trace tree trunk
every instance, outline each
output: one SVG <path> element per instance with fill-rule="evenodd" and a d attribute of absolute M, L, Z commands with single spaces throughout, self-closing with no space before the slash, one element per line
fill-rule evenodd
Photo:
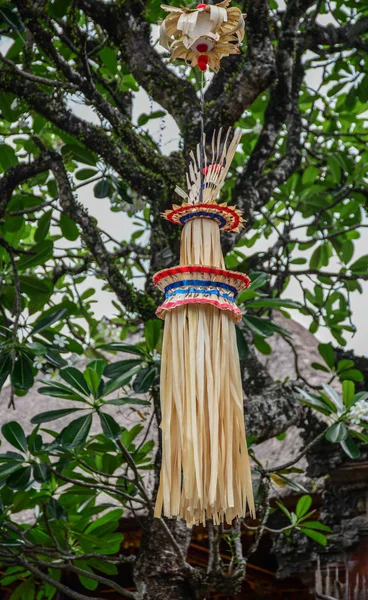
<path fill-rule="evenodd" d="M 148 517 L 144 524 L 144 533 L 139 555 L 134 570 L 134 579 L 139 596 L 139 600 L 195 600 L 197 596 L 188 579 L 183 567 L 181 560 L 177 555 L 168 540 L 167 536 L 157 520 Z M 191 537 L 191 529 L 187 528 L 184 523 L 175 520 L 166 523 L 186 557 Z"/>

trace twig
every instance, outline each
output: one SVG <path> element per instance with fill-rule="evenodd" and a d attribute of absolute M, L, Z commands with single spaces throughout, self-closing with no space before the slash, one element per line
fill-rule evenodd
<path fill-rule="evenodd" d="M 329 427 L 324 430 L 315 438 L 293 459 L 275 467 L 264 469 L 257 469 L 263 474 L 267 474 L 277 472 L 291 467 L 301 460 L 317 443 L 323 439 Z"/>
<path fill-rule="evenodd" d="M 137 597 L 134 593 L 124 589 L 120 585 L 113 581 L 109 579 L 91 572 L 85 570 L 75 566 L 71 564 L 65 564 L 51 563 L 44 561 L 36 559 L 38 565 L 50 568 L 50 567 L 63 570 L 67 570 L 74 573 L 98 582 L 108 586 L 116 591 L 121 595 L 128 598 L 134 599 Z"/>
<path fill-rule="evenodd" d="M 271 482 L 269 477 L 264 477 L 263 480 L 265 491 L 264 497 L 263 514 L 262 520 L 256 534 L 255 540 L 245 555 L 245 559 L 248 560 L 250 556 L 256 552 L 258 548 L 266 526 L 267 521 L 269 516 L 270 508 L 270 498 Z"/>
<path fill-rule="evenodd" d="M 146 504 L 143 500 L 133 497 L 126 493 L 111 486 L 104 484 L 95 484 L 84 482 L 80 480 L 76 479 L 72 479 L 63 475 L 55 470 L 54 468 L 49 465 L 49 468 L 54 475 L 61 480 L 71 484 L 83 487 L 96 489 L 107 492 L 116 494 L 127 500 L 129 500 L 142 504 Z"/>

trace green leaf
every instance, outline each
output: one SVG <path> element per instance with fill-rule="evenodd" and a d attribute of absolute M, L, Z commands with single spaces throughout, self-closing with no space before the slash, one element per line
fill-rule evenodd
<path fill-rule="evenodd" d="M 349 408 L 352 404 L 354 400 L 355 389 L 355 385 L 352 381 L 348 380 L 344 380 L 342 385 L 343 389 L 343 397 L 344 405 Z"/>
<path fill-rule="evenodd" d="M 141 369 L 138 373 L 133 383 L 133 388 L 136 393 L 147 393 L 150 389 L 154 383 L 157 373 L 156 369 L 149 366 L 148 367 Z"/>
<path fill-rule="evenodd" d="M 304 171 L 302 178 L 302 185 L 307 185 L 311 183 L 315 183 L 319 175 L 319 170 L 317 167 L 311 166 Z"/>
<path fill-rule="evenodd" d="M 110 563 L 99 558 L 100 559 L 89 559 L 89 564 L 96 570 L 108 575 L 118 575 L 118 569 L 116 565 Z"/>
<path fill-rule="evenodd" d="M 349 380 L 357 382 L 361 382 L 364 381 L 364 376 L 362 372 L 357 369 L 348 369 L 348 370 L 341 372 L 339 375 L 340 380 L 344 381 L 345 380 Z"/>
<path fill-rule="evenodd" d="M 22 467 L 17 470 L 8 477 L 6 481 L 6 484 L 10 489 L 17 490 L 25 489 L 29 482 L 31 476 L 32 470 L 30 466 L 25 466 L 27 467 Z"/>
<path fill-rule="evenodd" d="M 162 110 L 158 110 L 148 114 L 143 113 L 139 116 L 137 121 L 138 125 L 138 126 L 142 126 L 146 125 L 149 121 L 150 120 L 163 117 L 166 115 L 166 112 Z"/>
<path fill-rule="evenodd" d="M 17 165 L 18 161 L 15 151 L 13 147 L 4 143 L 0 143 L 0 163 L 4 170 L 8 169 Z"/>
<path fill-rule="evenodd" d="M 21 426 L 17 421 L 13 421 L 3 425 L 1 430 L 4 437 L 12 446 L 23 452 L 27 452 L 27 443 L 25 435 L 23 430 Z"/>
<path fill-rule="evenodd" d="M 18 462 L 9 462 L 0 466 L 0 481 L 5 479 L 10 475 L 19 469 L 19 465 L 20 466 Z"/>
<path fill-rule="evenodd" d="M 309 394 L 309 393 L 302 389 L 297 387 L 298 392 L 302 395 L 302 398 L 298 398 L 302 403 L 328 416 L 332 412 L 336 412 L 336 408 L 332 402 L 328 398 L 327 400 L 322 396 L 317 396 L 313 394 Z"/>
<path fill-rule="evenodd" d="M 280 509 L 286 516 L 291 522 L 292 519 L 291 514 L 285 506 L 278 501 L 276 501 L 277 506 L 280 508 Z"/>
<path fill-rule="evenodd" d="M 0 465 L 1 463 L 16 462 L 18 461 L 23 462 L 25 457 L 18 453 L 10 451 L 5 452 L 7 453 L 0 454 Z"/>
<path fill-rule="evenodd" d="M 328 385 L 323 383 L 322 385 L 326 393 L 338 410 L 339 409 L 343 409 L 343 404 L 342 400 L 339 395 L 332 387 Z"/>
<path fill-rule="evenodd" d="M 103 432 L 108 438 L 113 439 L 119 439 L 121 434 L 121 427 L 108 413 L 98 412 Z"/>
<path fill-rule="evenodd" d="M 63 417 L 84 409 L 76 408 L 70 408 L 68 409 L 61 409 L 49 411 L 37 414 L 29 421 L 33 424 L 39 424 L 56 420 Z"/>
<path fill-rule="evenodd" d="M 79 236 L 79 231 L 77 226 L 75 222 L 69 217 L 63 213 L 60 217 L 60 221 L 59 221 L 62 234 L 67 240 L 71 241 L 75 241 Z"/>
<path fill-rule="evenodd" d="M 122 79 L 121 90 L 124 92 L 131 90 L 135 92 L 139 92 L 139 86 L 137 82 L 132 74 L 127 74 L 129 75 L 124 75 Z"/>
<path fill-rule="evenodd" d="M 66 144 L 61 148 L 62 155 L 68 159 L 70 157 L 78 162 L 94 166 L 96 165 L 98 159 L 97 155 L 86 148 L 78 144 Z"/>
<path fill-rule="evenodd" d="M 52 497 L 51 497 L 47 505 L 47 509 L 49 513 L 51 518 L 57 521 L 62 520 L 67 520 L 67 514 L 64 508 L 60 503 L 59 501 Z"/>
<path fill-rule="evenodd" d="M 11 353 L 7 353 L 9 354 L 4 354 L 0 355 L 0 389 L 1 389 L 7 378 L 10 374 L 12 369 L 13 364 L 12 362 Z"/>
<path fill-rule="evenodd" d="M 266 282 L 270 280 L 270 276 L 268 273 L 258 272 L 257 273 L 253 273 L 250 275 L 251 283 L 250 290 L 254 291 L 264 286 Z"/>
<path fill-rule="evenodd" d="M 317 270 L 322 266 L 322 262 L 321 255 L 322 254 L 321 250 L 321 246 L 318 246 L 314 251 L 311 257 L 310 262 L 310 268 L 316 270 Z"/>
<path fill-rule="evenodd" d="M 270 345 L 266 342 L 264 338 L 256 335 L 254 337 L 254 344 L 257 350 L 263 354 L 265 355 L 269 355 L 272 353 L 272 349 Z"/>
<path fill-rule="evenodd" d="M 35 480 L 40 483 L 45 483 L 51 480 L 51 473 L 46 464 L 40 463 L 38 463 L 34 466 L 33 471 L 33 475 Z"/>
<path fill-rule="evenodd" d="M 150 320 L 145 322 L 144 332 L 148 350 L 152 352 L 157 346 L 160 340 L 162 327 L 162 321 L 158 319 Z"/>
<path fill-rule="evenodd" d="M 149 401 L 138 398 L 132 398 L 129 397 L 125 398 L 121 398 L 108 400 L 104 401 L 104 404 L 117 405 L 115 406 L 131 405 L 135 405 L 150 406 L 151 402 Z"/>
<path fill-rule="evenodd" d="M 312 499 L 310 495 L 305 495 L 300 498 L 297 504 L 296 509 L 296 514 L 298 518 L 299 519 L 308 512 L 310 508 L 312 503 Z"/>
<path fill-rule="evenodd" d="M 365 255 L 361 257 L 355 262 L 350 266 L 350 270 L 354 273 L 356 274 L 360 274 L 364 275 L 368 274 L 368 255 Z"/>
<path fill-rule="evenodd" d="M 300 531 L 312 539 L 319 544 L 323 546 L 327 546 L 327 538 L 323 534 L 312 529 L 309 529 L 302 527 Z"/>
<path fill-rule="evenodd" d="M 332 443 L 336 443 L 340 442 L 344 440 L 348 437 L 348 432 L 347 428 L 344 424 L 344 423 L 339 422 L 332 425 L 327 431 L 325 435 L 326 439 Z"/>
<path fill-rule="evenodd" d="M 48 396 L 59 398 L 87 403 L 88 403 L 87 398 L 83 397 L 78 394 L 72 389 L 58 382 L 52 382 L 52 383 L 48 380 L 42 380 L 47 385 L 41 386 L 38 390 L 38 392 L 44 395 L 50 395 Z"/>
<path fill-rule="evenodd" d="M 53 443 L 58 442 L 62 445 L 72 449 L 82 445 L 86 442 L 91 427 L 92 421 L 92 414 L 88 414 L 73 421 L 67 426 L 63 430 Z"/>
<path fill-rule="evenodd" d="M 39 333 L 44 330 L 49 328 L 53 324 L 61 320 L 67 315 L 68 311 L 66 308 L 62 308 L 50 313 L 43 317 L 42 316 L 34 323 L 32 331 L 32 335 Z"/>
<path fill-rule="evenodd" d="M 145 350 L 141 347 L 137 345 L 126 344 L 122 343 L 105 343 L 97 346 L 97 348 L 102 349 L 113 352 L 125 352 L 129 354 L 133 354 L 141 356 L 145 356 L 146 354 Z"/>
<path fill-rule="evenodd" d="M 24 581 L 14 590 L 8 600 L 34 600 L 35 596 L 36 590 L 34 582 L 30 580 L 31 581 Z"/>
<path fill-rule="evenodd" d="M 45 240 L 29 248 L 30 255 L 23 255 L 17 262 L 17 268 L 21 271 L 32 268 L 39 265 L 43 265 L 47 263 L 47 261 L 51 259 L 53 255 L 53 244 L 51 240 Z"/>
<path fill-rule="evenodd" d="M 24 275 L 19 276 L 21 286 L 21 290 L 29 296 L 36 296 L 40 294 L 48 295 L 50 291 L 50 286 L 48 281 L 42 280 L 37 277 L 30 275 Z"/>
<path fill-rule="evenodd" d="M 72 0 L 53 0 L 53 1 L 50 7 L 50 16 L 55 17 L 59 19 L 63 18 L 67 13 L 70 6 L 72 2 Z"/>
<path fill-rule="evenodd" d="M 331 343 L 322 343 L 318 345 L 318 350 L 320 354 L 328 366 L 331 368 L 334 366 L 335 358 L 334 351 L 332 346 Z"/>
<path fill-rule="evenodd" d="M 240 361 L 245 360 L 248 358 L 249 350 L 248 344 L 244 335 L 240 327 L 236 326 L 235 328 L 236 332 L 237 345 Z"/>
<path fill-rule="evenodd" d="M 22 390 L 28 390 L 33 386 L 34 382 L 33 370 L 32 363 L 28 356 L 24 354 L 20 354 L 16 359 L 14 365 L 11 377 L 12 382 L 15 388 Z"/>
<path fill-rule="evenodd" d="M 117 58 L 116 51 L 113 50 L 113 49 L 106 46 L 99 51 L 99 55 L 102 61 L 111 74 L 115 75 L 117 72 L 118 63 Z"/>
<path fill-rule="evenodd" d="M 61 369 L 59 373 L 62 378 L 70 385 L 79 392 L 89 397 L 91 393 L 88 384 L 83 375 L 79 370 L 74 367 L 68 367 Z"/>
<path fill-rule="evenodd" d="M 246 326 L 254 333 L 262 337 L 267 337 L 272 336 L 275 332 L 274 328 L 271 321 L 257 317 L 248 315 L 243 317 L 243 321 Z"/>
<path fill-rule="evenodd" d="M 94 188 L 94 194 L 96 198 L 101 199 L 105 198 L 109 196 L 111 191 L 111 185 L 109 180 L 105 178 L 103 178 L 95 184 Z"/>
<path fill-rule="evenodd" d="M 337 368 L 337 372 L 339 373 L 343 371 L 345 371 L 354 367 L 354 363 L 355 364 L 353 360 L 343 359 L 338 362 Z"/>
<path fill-rule="evenodd" d="M 107 383 L 105 385 L 103 392 L 105 396 L 107 396 L 118 389 L 128 384 L 136 373 L 139 371 L 139 367 L 137 366 L 125 373 L 117 379 L 113 379 Z"/>
<path fill-rule="evenodd" d="M 365 392 L 359 392 L 356 394 L 354 396 L 352 404 L 353 405 L 360 400 L 368 400 L 368 392 L 364 391 Z"/>
<path fill-rule="evenodd" d="M 53 210 L 49 210 L 44 213 L 43 214 L 39 219 L 38 222 L 38 226 L 35 233 L 34 238 L 36 242 L 42 242 L 47 235 L 49 231 L 50 227 L 52 214 Z"/>
<path fill-rule="evenodd" d="M 363 442 L 366 444 L 368 444 L 368 435 L 365 434 L 352 429 L 349 429 L 349 434 L 354 437 Z"/>
<path fill-rule="evenodd" d="M 318 363 L 313 362 L 311 365 L 313 369 L 329 373 L 331 371 L 327 367 L 322 365 Z"/>
<path fill-rule="evenodd" d="M 126 360 L 119 361 L 110 364 L 105 367 L 104 371 L 104 375 L 109 378 L 118 378 L 128 371 L 134 367 L 142 364 L 142 359 L 128 359 Z"/>
<path fill-rule="evenodd" d="M 261 298 L 247 302 L 246 303 L 246 308 L 301 308 L 301 304 L 298 302 L 292 300 L 279 298 Z"/>
<path fill-rule="evenodd" d="M 341 441 L 340 444 L 345 453 L 352 459 L 356 459 L 360 457 L 360 451 L 359 447 L 349 435 L 345 440 Z"/>
<path fill-rule="evenodd" d="M 100 379 L 96 371 L 93 369 L 87 367 L 83 374 L 85 381 L 86 381 L 89 388 L 95 399 L 99 396 L 98 395 Z"/>
<path fill-rule="evenodd" d="M 339 183 L 341 179 L 341 169 L 340 164 L 338 160 L 334 155 L 331 155 L 327 157 L 327 163 L 329 167 L 334 179 L 336 183 Z"/>
<path fill-rule="evenodd" d="M 100 381 L 104 372 L 104 368 L 105 370 L 106 363 L 105 359 L 97 359 L 88 363 L 87 368 L 92 369 L 96 372 L 99 380 Z"/>
<path fill-rule="evenodd" d="M 89 578 L 88 577 L 87 573 L 93 573 L 92 569 L 89 565 L 87 561 L 81 560 L 77 560 L 74 562 L 75 566 L 76 566 L 86 572 L 86 575 L 79 575 L 78 573 L 78 578 L 79 580 L 85 588 L 92 591 L 96 589 L 98 586 L 98 582 Z"/>
<path fill-rule="evenodd" d="M 327 532 L 331 532 L 331 528 L 318 521 L 303 521 L 303 528 L 305 527 L 309 529 L 313 529 Z"/>
<path fill-rule="evenodd" d="M 122 517 L 124 512 L 121 508 L 117 508 L 106 513 L 102 516 L 97 519 L 89 525 L 85 531 L 86 534 L 89 534 L 98 529 L 109 523 L 114 522 L 118 525 L 118 523 Z"/>
<path fill-rule="evenodd" d="M 86 169 L 81 169 L 75 173 L 76 179 L 82 181 L 89 179 L 97 175 L 98 171 L 94 170 L 96 169 L 92 169 L 84 168 Z"/>

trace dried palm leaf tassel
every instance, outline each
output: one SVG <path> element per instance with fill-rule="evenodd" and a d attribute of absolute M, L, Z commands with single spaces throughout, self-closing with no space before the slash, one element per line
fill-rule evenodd
<path fill-rule="evenodd" d="M 245 516 L 248 507 L 254 515 L 254 504 L 249 461 L 245 434 L 242 385 L 234 322 L 238 317 L 233 303 L 226 297 L 232 294 L 226 290 L 244 284 L 244 277 L 225 270 L 218 225 L 213 219 L 200 218 L 189 221 L 185 226 L 182 233 L 180 266 L 157 275 L 168 295 L 159 315 L 165 318 L 161 376 L 162 437 L 163 453 L 160 483 L 154 516 L 178 517 L 186 520 L 188 526 L 205 522 L 206 518 L 213 518 L 214 522 L 231 522 L 233 518 Z M 201 271 L 197 267 L 210 267 Z"/>

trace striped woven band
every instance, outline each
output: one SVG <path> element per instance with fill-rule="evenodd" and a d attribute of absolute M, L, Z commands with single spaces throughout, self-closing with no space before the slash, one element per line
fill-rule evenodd
<path fill-rule="evenodd" d="M 239 210 L 235 207 L 229 206 L 225 203 L 221 204 L 204 202 L 193 204 L 184 203 L 180 206 L 174 205 L 172 209 L 166 211 L 161 215 L 166 219 L 175 224 L 184 225 L 189 221 L 199 218 L 211 219 L 217 222 L 220 229 L 228 231 L 238 231 L 244 221 Z"/>
<path fill-rule="evenodd" d="M 235 299 L 240 292 L 248 287 L 250 283 L 249 278 L 244 274 L 217 268 L 197 265 L 173 267 L 157 273 L 154 277 L 154 284 L 165 293 L 165 299 L 163 303 L 157 310 L 157 315 L 164 319 L 167 312 L 187 304 L 210 304 L 221 310 L 228 311 L 229 316 L 235 321 L 241 320 L 242 313 L 235 303 Z"/>

